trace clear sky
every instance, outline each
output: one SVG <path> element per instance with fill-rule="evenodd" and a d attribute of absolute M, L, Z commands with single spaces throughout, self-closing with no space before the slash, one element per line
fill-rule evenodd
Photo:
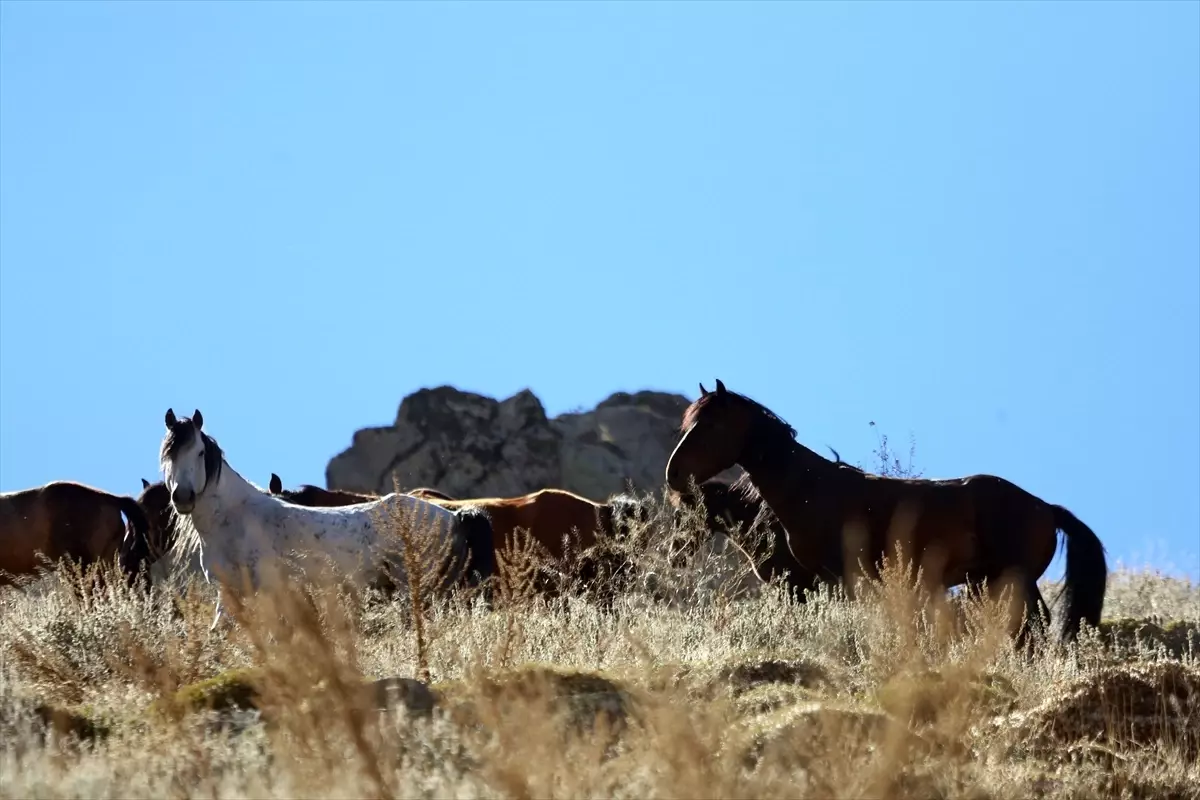
<path fill-rule="evenodd" d="M 1200 7 L 1197 3 L 490 3 L 89 3 L 0 3 L 0 490 L 71 478 L 124 494 L 155 478 L 165 409 L 202 412 L 233 466 L 253 482 L 323 483 L 325 465 L 362 426 L 390 423 L 403 395 L 444 383 L 502 398 L 529 386 L 553 415 L 618 391 L 650 388 L 688 393 L 717 377 L 782 414 L 806 444 L 870 465 L 873 421 L 901 445 L 912 433 L 927 478 L 993 472 L 1077 513 L 1119 558 L 1200 574 Z"/>

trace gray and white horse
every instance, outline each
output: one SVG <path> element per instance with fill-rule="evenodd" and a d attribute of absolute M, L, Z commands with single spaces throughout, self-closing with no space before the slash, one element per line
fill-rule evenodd
<path fill-rule="evenodd" d="M 358 584 L 393 583 L 398 589 L 407 585 L 407 577 L 396 553 L 399 543 L 395 527 L 409 524 L 411 539 L 423 554 L 447 553 L 440 590 L 461 584 L 472 586 L 490 577 L 495 571 L 495 555 L 490 521 L 483 510 L 472 508 L 455 511 L 400 493 L 392 493 L 371 502 L 334 508 L 312 508 L 295 505 L 268 494 L 231 469 L 215 439 L 204 432 L 201 411 L 178 420 L 170 408 L 165 415 L 166 432 L 160 447 L 160 461 L 175 516 L 176 539 L 172 547 L 184 558 L 198 549 L 206 582 L 217 578 L 219 591 L 236 590 L 243 568 L 248 574 L 252 591 L 261 585 L 264 569 L 294 555 L 329 558 L 342 576 Z M 214 629 L 220 617 L 220 597 L 212 625 Z"/>

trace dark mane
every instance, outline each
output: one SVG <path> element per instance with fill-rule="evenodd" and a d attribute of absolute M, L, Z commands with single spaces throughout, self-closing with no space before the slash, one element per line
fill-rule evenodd
<path fill-rule="evenodd" d="M 178 457 L 181 451 L 192 442 L 197 431 L 191 417 L 184 417 L 169 428 L 160 448 L 160 465 L 164 465 Z M 219 478 L 223 463 L 223 452 L 216 440 L 200 430 L 205 452 L 205 462 L 206 482 L 216 482 Z"/>
<path fill-rule="evenodd" d="M 785 421 L 769 409 L 756 401 L 744 395 L 726 389 L 723 393 L 711 392 L 701 397 L 690 405 L 685 411 L 680 429 L 685 430 L 693 424 L 701 411 L 712 403 L 733 401 L 742 403 L 748 406 L 760 416 L 763 423 L 783 432 L 790 438 L 794 440 L 797 434 L 796 430 Z"/>
<path fill-rule="evenodd" d="M 767 461 L 781 461 L 797 451 L 803 453 L 815 468 L 831 470 L 845 468 L 854 472 L 863 473 L 859 469 L 840 460 L 840 456 L 834 450 L 837 461 L 831 461 L 798 442 L 796 429 L 764 405 L 744 395 L 726 389 L 721 392 L 709 392 L 690 405 L 684 414 L 681 430 L 687 430 L 696 420 L 703 409 L 715 403 L 738 403 L 748 408 L 756 418 L 748 443 L 761 452 Z M 747 502 L 762 503 L 762 497 L 747 471 L 743 472 L 729 487 L 731 491 L 741 495 Z"/>

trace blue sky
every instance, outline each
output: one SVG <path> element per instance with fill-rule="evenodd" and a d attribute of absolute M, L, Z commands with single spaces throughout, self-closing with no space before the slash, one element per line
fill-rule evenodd
<path fill-rule="evenodd" d="M 553 415 L 623 390 L 695 391 L 717 377 L 788 418 L 804 443 L 869 464 L 875 423 L 897 443 L 916 437 L 916 462 L 930 478 L 993 472 L 1077 513 L 1118 557 L 1200 574 L 1200 4 L 1186 2 L 842 4 L 3 3 L 0 7 L 0 490 L 71 478 L 125 494 L 154 478 L 165 409 L 202 412 L 233 466 L 254 482 L 323 483 L 324 466 L 360 426 L 390 423 L 402 395 L 441 383 L 502 397 L 529 386 Z"/>

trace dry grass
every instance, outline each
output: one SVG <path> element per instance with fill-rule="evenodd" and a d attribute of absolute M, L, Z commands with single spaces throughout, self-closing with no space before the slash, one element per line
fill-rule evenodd
<path fill-rule="evenodd" d="M 912 572 L 896 564 L 852 603 L 827 590 L 797 605 L 775 586 L 747 598 L 722 589 L 701 549 L 686 558 L 659 552 L 679 538 L 655 514 L 650 528 L 630 537 L 631 586 L 608 609 L 582 594 L 545 602 L 531 592 L 533 553 L 518 539 L 504 555 L 488 597 L 402 591 L 397 597 L 282 581 L 252 597 L 228 599 L 229 622 L 209 632 L 215 590 L 187 574 L 174 573 L 147 597 L 96 585 L 81 594 L 68 573 L 0 594 L 0 795 L 7 797 L 818 797 L 1197 797 L 1200 733 L 1200 589 L 1186 581 L 1145 571 L 1118 571 L 1110 578 L 1109 623 L 1067 650 L 1039 641 L 1030 655 L 1017 654 L 1006 637 L 1007 611 L 998 603 L 930 598 L 914 588 Z M 405 571 L 420 572 L 419 559 L 409 556 Z"/>

